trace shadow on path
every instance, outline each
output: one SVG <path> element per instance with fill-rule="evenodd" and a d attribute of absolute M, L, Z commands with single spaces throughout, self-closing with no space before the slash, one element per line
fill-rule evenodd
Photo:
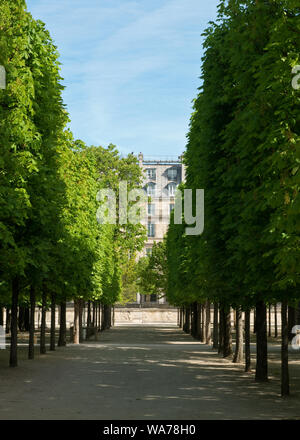
<path fill-rule="evenodd" d="M 255 383 L 252 376 L 242 372 L 241 367 L 221 358 L 207 346 L 196 341 L 175 327 L 135 327 L 117 327 L 101 334 L 100 340 L 87 342 L 78 346 L 71 345 L 39 358 L 34 361 L 22 361 L 17 369 L 1 368 L 0 403 L 0 419 L 94 419 L 111 420 L 164 419 L 173 420 L 196 419 L 285 419 L 300 418 L 299 409 L 299 398 L 281 399 L 278 395 L 279 386 L 278 379 L 264 385 Z"/>

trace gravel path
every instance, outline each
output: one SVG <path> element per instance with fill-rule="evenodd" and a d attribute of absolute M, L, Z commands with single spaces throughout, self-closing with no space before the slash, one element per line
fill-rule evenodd
<path fill-rule="evenodd" d="M 76 346 L 70 345 L 31 361 L 21 359 L 19 367 L 14 369 L 6 367 L 7 353 L 1 353 L 0 364 L 0 419 L 90 419 L 111 420 L 166 419 L 170 420 L 207 419 L 300 419 L 300 392 L 285 400 L 279 397 L 280 385 L 278 375 L 278 361 L 276 352 L 272 369 L 275 375 L 268 384 L 258 384 L 253 381 L 253 374 L 244 374 L 241 365 L 236 365 L 219 357 L 211 348 L 195 341 L 176 327 L 135 327 L 117 327 L 101 334 L 100 341 L 93 341 Z M 292 381 L 298 386 L 299 356 L 291 365 Z"/>

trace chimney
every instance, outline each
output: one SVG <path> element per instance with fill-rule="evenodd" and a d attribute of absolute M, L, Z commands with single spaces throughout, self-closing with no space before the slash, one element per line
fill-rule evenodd
<path fill-rule="evenodd" d="M 144 158 L 142 153 L 139 153 L 138 157 L 139 161 L 139 165 L 142 166 L 143 164 L 143 160 Z"/>

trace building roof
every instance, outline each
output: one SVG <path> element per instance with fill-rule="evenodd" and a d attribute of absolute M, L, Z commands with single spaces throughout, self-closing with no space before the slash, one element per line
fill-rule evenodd
<path fill-rule="evenodd" d="M 143 163 L 148 165 L 153 164 L 157 165 L 170 164 L 181 164 L 183 159 L 179 156 L 164 156 L 160 155 L 150 156 L 144 156 L 141 152 L 139 155 L 139 161 Z"/>

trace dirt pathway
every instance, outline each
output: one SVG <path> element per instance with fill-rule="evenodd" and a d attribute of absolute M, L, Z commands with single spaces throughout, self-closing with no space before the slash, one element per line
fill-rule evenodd
<path fill-rule="evenodd" d="M 242 372 L 242 367 L 222 359 L 208 347 L 197 342 L 176 327 L 117 327 L 101 335 L 100 341 L 85 343 L 78 346 L 72 345 L 48 354 L 33 361 L 21 360 L 19 368 L 10 369 L 4 365 L 3 356 L 0 365 L 0 419 L 92 419 L 113 420 L 162 419 L 173 420 L 196 419 L 277 419 L 300 418 L 300 398 L 299 394 L 287 399 L 281 399 L 278 394 L 280 389 L 277 378 L 266 384 L 254 383 L 253 376 Z"/>

